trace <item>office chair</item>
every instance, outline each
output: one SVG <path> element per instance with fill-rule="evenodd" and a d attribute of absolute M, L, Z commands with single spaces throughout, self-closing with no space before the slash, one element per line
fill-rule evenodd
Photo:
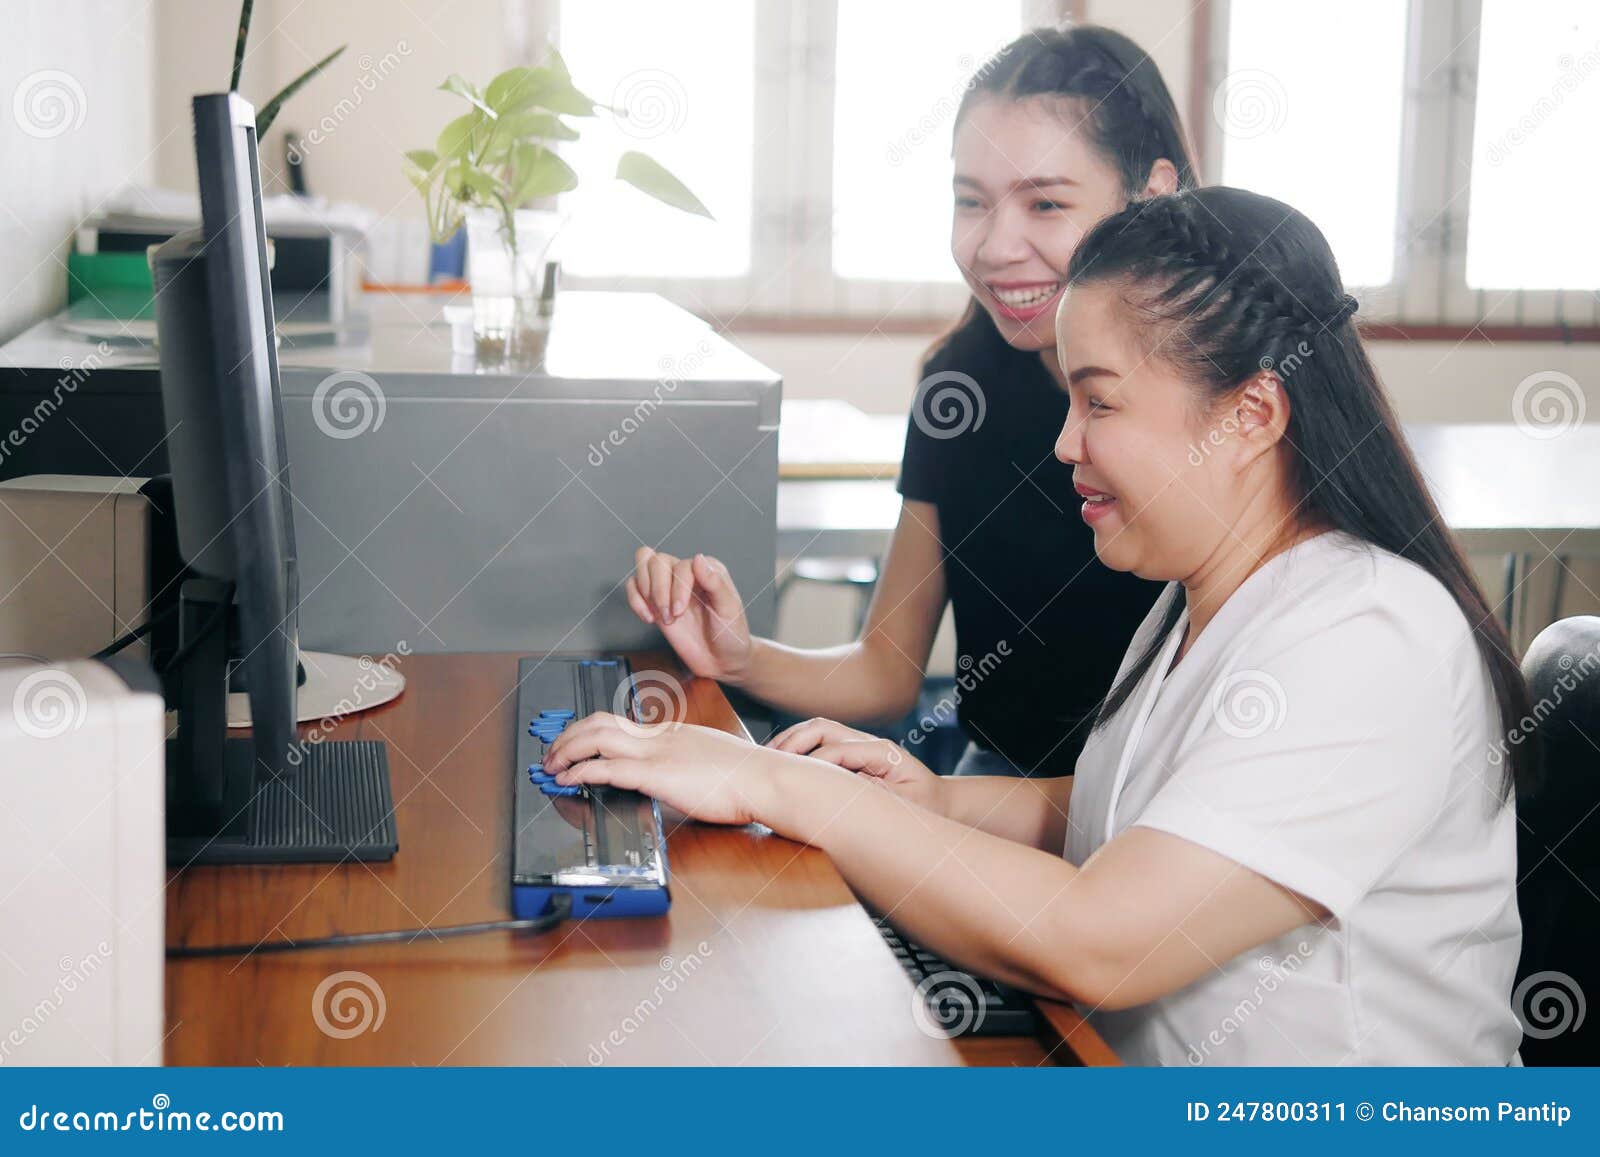
<path fill-rule="evenodd" d="M 1541 777 L 1534 789 L 1519 796 L 1518 899 L 1523 927 L 1523 946 L 1513 1001 L 1525 1030 L 1520 1056 L 1527 1065 L 1594 1065 L 1600 1062 L 1600 1027 L 1588 1015 L 1587 1002 L 1600 999 L 1600 616 L 1577 616 L 1555 622 L 1533 639 L 1522 664 L 1537 715 L 1549 711 L 1536 731 L 1541 748 Z"/>

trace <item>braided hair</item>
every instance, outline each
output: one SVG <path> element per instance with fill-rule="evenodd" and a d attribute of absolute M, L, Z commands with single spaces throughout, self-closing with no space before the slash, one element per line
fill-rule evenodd
<path fill-rule="evenodd" d="M 1166 157 L 1175 168 L 1180 189 L 1195 186 L 1198 174 L 1177 108 L 1157 66 L 1135 42 L 1118 32 L 1093 24 L 1029 30 L 998 51 L 977 69 L 964 92 L 955 117 L 956 130 L 979 100 L 1054 98 L 1062 105 L 1063 126 L 1081 131 L 1094 150 L 1118 172 L 1124 195 L 1131 199 L 1145 188 L 1154 162 Z M 935 341 L 925 355 L 921 377 L 927 377 L 937 358 L 961 355 L 960 368 L 969 373 L 1008 366 L 1012 351 L 977 300 L 972 298 L 956 323 Z"/>
<path fill-rule="evenodd" d="M 1311 220 L 1280 201 L 1237 188 L 1212 187 L 1164 195 L 1133 204 L 1098 223 L 1078 245 L 1067 273 L 1073 287 L 1101 283 L 1114 288 L 1147 348 L 1214 405 L 1231 400 L 1245 383 L 1270 370 L 1291 402 L 1285 445 L 1298 516 L 1303 526 L 1341 530 L 1419 565 L 1449 590 L 1472 629 L 1508 735 L 1530 711 L 1528 692 L 1507 637 L 1432 500 L 1353 322 L 1356 301 L 1344 292 L 1333 253 Z M 1101 705 L 1095 726 L 1101 726 L 1124 704 L 1157 656 L 1181 614 L 1181 600 L 1173 600 L 1156 635 Z M 1531 788 L 1538 754 L 1526 743 L 1507 746 L 1503 793 Z"/>

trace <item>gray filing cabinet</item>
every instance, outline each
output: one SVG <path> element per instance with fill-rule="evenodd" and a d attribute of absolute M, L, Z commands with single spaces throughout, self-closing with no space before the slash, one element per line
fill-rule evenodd
<path fill-rule="evenodd" d="M 780 379 L 690 314 L 653 295 L 573 291 L 559 295 L 544 367 L 532 373 L 481 372 L 470 354 L 455 353 L 438 303 L 425 298 L 374 297 L 359 324 L 329 331 L 281 309 L 280 369 L 300 565 L 302 647 L 343 652 L 518 651 L 639 647 L 660 641 L 627 607 L 621 588 L 639 544 L 723 558 L 746 597 L 755 630 L 772 629 Z M 34 327 L 0 350 L 0 424 L 30 431 L 0 459 L 0 478 L 32 473 L 155 474 L 165 470 L 157 363 L 141 323 L 108 323 L 64 314 Z"/>

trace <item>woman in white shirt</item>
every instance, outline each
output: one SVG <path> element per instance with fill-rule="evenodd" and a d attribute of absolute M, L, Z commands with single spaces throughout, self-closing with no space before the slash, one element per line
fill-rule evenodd
<path fill-rule="evenodd" d="M 1521 938 L 1515 899 L 1514 783 L 1527 777 L 1533 753 L 1504 739 L 1527 710 L 1527 694 L 1505 638 L 1426 491 L 1356 332 L 1330 249 L 1313 224 L 1283 203 L 1235 189 L 1208 188 L 1140 201 L 1095 227 L 1075 253 L 1056 331 L 1072 402 L 1056 453 L 1072 466 L 1099 558 L 1110 567 L 1171 583 L 1135 636 L 1071 780 L 940 779 L 896 747 L 824 720 L 800 726 L 761 749 L 706 729 L 672 726 L 647 735 L 600 715 L 569 728 L 545 765 L 564 783 L 608 782 L 647 791 L 693 816 L 715 822 L 757 822 L 827 850 L 853 887 L 913 938 L 972 970 L 1082 1004 L 1125 1061 L 1152 1064 L 1504 1064 L 1514 1062 L 1521 1031 L 1508 1003 Z"/>

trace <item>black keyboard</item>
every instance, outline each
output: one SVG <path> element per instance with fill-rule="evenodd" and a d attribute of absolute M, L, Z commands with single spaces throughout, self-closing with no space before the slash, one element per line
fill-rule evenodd
<path fill-rule="evenodd" d="M 1036 1035 L 1038 1017 L 1030 996 L 1024 991 L 960 970 L 925 949 L 902 938 L 888 922 L 880 918 L 874 922 L 899 963 L 905 969 L 921 1000 L 919 1025 L 932 1033 L 948 1036 L 1007 1036 Z"/>

